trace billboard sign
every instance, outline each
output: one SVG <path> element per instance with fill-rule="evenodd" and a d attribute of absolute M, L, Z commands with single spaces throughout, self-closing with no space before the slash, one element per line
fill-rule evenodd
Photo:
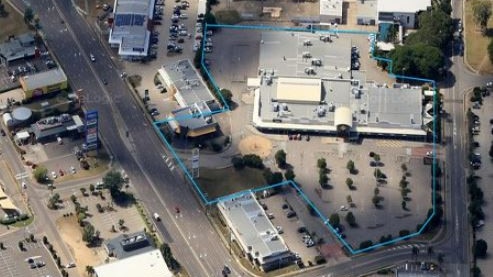
<path fill-rule="evenodd" d="M 90 110 L 92 111 L 87 111 L 85 117 L 85 128 L 86 132 L 85 139 L 86 149 L 89 150 L 97 149 L 98 147 L 98 112 L 95 110 Z"/>

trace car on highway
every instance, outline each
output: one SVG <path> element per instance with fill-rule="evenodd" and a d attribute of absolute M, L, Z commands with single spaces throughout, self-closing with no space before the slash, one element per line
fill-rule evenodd
<path fill-rule="evenodd" d="M 154 212 L 153 215 L 154 220 L 159 222 L 160 220 L 161 222 L 161 219 L 158 213 Z"/>
<path fill-rule="evenodd" d="M 102 83 L 105 85 L 109 84 L 108 83 L 106 79 L 102 79 Z"/>
<path fill-rule="evenodd" d="M 96 61 L 95 57 L 91 52 L 90 54 L 89 57 L 90 55 L 90 59 L 93 63 L 94 62 Z"/>

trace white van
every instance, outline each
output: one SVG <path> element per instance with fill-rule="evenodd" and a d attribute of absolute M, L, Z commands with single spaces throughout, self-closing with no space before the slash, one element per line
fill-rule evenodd
<path fill-rule="evenodd" d="M 156 221 L 160 221 L 160 217 L 158 213 L 155 212 L 153 215 L 154 220 Z"/>

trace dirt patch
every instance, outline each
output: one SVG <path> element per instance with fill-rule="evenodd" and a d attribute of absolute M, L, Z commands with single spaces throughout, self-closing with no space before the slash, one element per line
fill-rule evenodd
<path fill-rule="evenodd" d="M 465 37 L 466 49 L 465 56 L 467 61 L 474 69 L 485 73 L 489 73 L 493 72 L 493 66 L 488 57 L 487 47 L 490 41 L 493 36 L 493 17 L 488 22 L 487 28 L 488 28 L 486 35 L 482 35 L 478 26 L 473 22 L 472 5 L 473 1 L 466 1 L 465 6 Z"/>
<path fill-rule="evenodd" d="M 239 149 L 242 155 L 250 154 L 254 154 L 260 156 L 261 158 L 265 158 L 269 155 L 270 155 L 272 149 L 272 145 L 271 141 L 263 137 L 254 135 L 255 136 L 249 136 L 243 139 L 239 142 Z"/>
<path fill-rule="evenodd" d="M 106 253 L 102 247 L 96 247 L 90 248 L 86 246 L 85 242 L 82 241 L 82 236 L 81 229 L 79 226 L 75 217 L 70 217 L 66 218 L 61 218 L 57 220 L 56 224 L 60 234 L 64 242 L 68 247 L 75 258 L 75 262 L 80 276 L 88 276 L 85 270 L 87 265 L 95 266 L 99 265 L 103 263 L 106 257 Z"/>
<path fill-rule="evenodd" d="M 4 1 L 3 3 L 6 11 L 8 15 L 5 17 L 0 17 L 0 41 L 3 42 L 10 35 L 19 35 L 28 32 L 28 28 L 24 22 L 23 16 L 13 9 L 8 3 Z"/>

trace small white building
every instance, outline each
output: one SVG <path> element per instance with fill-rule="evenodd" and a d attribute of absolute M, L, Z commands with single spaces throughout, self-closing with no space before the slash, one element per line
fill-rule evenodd
<path fill-rule="evenodd" d="M 377 9 L 378 23 L 398 23 L 405 28 L 410 29 L 415 29 L 417 26 L 417 16 L 419 12 L 427 10 L 431 5 L 431 0 L 415 0 L 409 1 L 387 0 L 377 0 Z"/>
<path fill-rule="evenodd" d="M 158 250 L 151 251 L 136 255 L 123 259 L 98 266 L 94 268 L 97 277 L 134 277 L 138 276 L 153 277 L 173 277 L 173 273 L 168 268 L 160 251 Z"/>

